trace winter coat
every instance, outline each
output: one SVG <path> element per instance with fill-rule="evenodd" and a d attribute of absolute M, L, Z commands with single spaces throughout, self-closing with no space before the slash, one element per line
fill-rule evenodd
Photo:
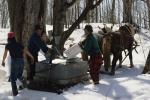
<path fill-rule="evenodd" d="M 94 36 L 92 35 L 94 34 L 90 34 L 90 36 L 89 34 L 83 42 L 82 45 L 83 52 L 84 51 L 89 55 L 94 55 L 102 53 L 100 52 L 100 48 L 98 42 Z"/>
<path fill-rule="evenodd" d="M 36 34 L 38 33 L 33 33 L 29 40 L 28 47 L 29 50 L 32 55 L 37 56 L 39 51 L 40 51 L 40 48 L 45 54 L 48 50 L 48 48 L 44 42 L 45 41 L 42 41 L 41 37 Z"/>

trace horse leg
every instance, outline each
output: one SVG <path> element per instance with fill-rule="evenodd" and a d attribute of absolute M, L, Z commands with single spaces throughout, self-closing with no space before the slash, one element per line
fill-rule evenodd
<path fill-rule="evenodd" d="M 130 64 L 130 68 L 134 67 L 132 54 L 132 49 L 128 49 L 129 55 Z"/>
<path fill-rule="evenodd" d="M 113 54 L 112 67 L 111 71 L 111 75 L 115 75 L 115 71 L 116 63 L 118 59 L 118 54 Z"/>
<path fill-rule="evenodd" d="M 104 65 L 105 71 L 109 71 L 108 70 L 110 66 L 110 56 L 111 55 L 108 54 L 104 55 L 103 59 L 104 57 Z"/>

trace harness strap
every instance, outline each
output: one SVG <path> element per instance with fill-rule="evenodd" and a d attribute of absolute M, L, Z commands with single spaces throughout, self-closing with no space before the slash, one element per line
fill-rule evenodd
<path fill-rule="evenodd" d="M 133 36 L 131 30 L 129 26 L 125 25 L 124 24 L 125 27 L 131 35 L 132 36 Z"/>

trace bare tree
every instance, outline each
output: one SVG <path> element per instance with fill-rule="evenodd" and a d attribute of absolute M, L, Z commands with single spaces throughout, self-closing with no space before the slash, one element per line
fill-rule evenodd
<path fill-rule="evenodd" d="M 118 0 L 118 22 L 121 23 L 120 16 L 121 7 L 120 6 L 120 0 Z"/>
<path fill-rule="evenodd" d="M 148 73 L 146 72 L 150 71 L 150 50 L 146 61 L 146 62 L 143 72 L 143 74 Z M 150 1 L 148 0 L 146 0 L 147 5 L 148 9 L 148 15 L 149 17 L 148 16 L 149 20 L 149 28 L 150 26 Z M 144 1 L 145 0 L 143 0 L 143 1 Z"/>
<path fill-rule="evenodd" d="M 40 24 L 44 26 L 45 26 L 46 10 L 47 4 L 47 0 L 6 0 L 8 1 L 8 5 L 10 20 L 10 27 L 11 31 L 15 32 L 16 37 L 17 41 L 21 43 L 26 46 L 27 46 L 27 44 L 29 37 L 33 32 L 34 27 L 36 24 Z M 27 76 L 29 73 L 29 69 L 27 65 L 29 64 L 25 63 L 26 64 Z"/>
<path fill-rule="evenodd" d="M 93 10 L 96 7 L 104 0 L 98 0 L 96 3 L 95 0 L 87 0 L 87 4 L 80 16 L 71 26 L 68 30 L 64 31 L 64 20 L 66 16 L 65 13 L 68 8 L 69 7 L 73 5 L 76 1 L 77 0 L 71 0 L 73 1 L 69 3 L 65 0 L 54 0 L 54 16 L 55 16 L 54 20 L 54 24 L 53 29 L 55 37 L 55 40 L 57 40 L 56 43 L 57 48 L 58 48 L 61 53 L 63 52 L 64 44 L 65 42 L 74 30 L 86 17 L 89 11 Z"/>
<path fill-rule="evenodd" d="M 126 23 L 126 22 L 133 23 L 132 16 L 132 6 L 133 0 L 122 0 L 123 2 L 123 22 Z"/>
<path fill-rule="evenodd" d="M 143 17 L 144 23 L 144 28 L 147 28 L 145 29 L 150 28 L 150 25 L 149 27 L 150 24 L 148 24 L 150 22 L 146 20 L 149 19 L 147 12 L 147 10 L 148 10 L 146 5 L 144 5 Z"/>
<path fill-rule="evenodd" d="M 142 73 L 144 74 L 150 71 L 150 50 L 149 52 L 146 63 L 144 69 Z"/>
<path fill-rule="evenodd" d="M 115 22 L 115 0 L 112 1 L 112 5 L 111 18 L 112 24 L 116 23 Z"/>
<path fill-rule="evenodd" d="M 47 7 L 47 11 L 46 20 L 46 24 L 48 24 L 52 25 L 53 23 L 53 2 L 55 1 L 51 0 L 48 0 Z"/>
<path fill-rule="evenodd" d="M 146 2 L 148 10 L 148 15 L 149 25 L 149 29 L 150 27 L 150 0 L 146 0 Z"/>
<path fill-rule="evenodd" d="M 45 25 L 46 10 L 47 4 L 47 0 L 6 0 L 8 1 L 8 5 L 10 20 L 10 27 L 11 31 L 15 32 L 16 33 L 16 37 L 19 42 L 22 42 L 22 44 L 26 45 L 29 37 L 33 31 L 33 29 L 36 24 L 40 24 Z"/>
<path fill-rule="evenodd" d="M 96 23 L 98 23 L 98 7 L 96 7 L 95 10 L 96 14 L 94 15 L 96 15 L 95 20 Z M 96 1 L 97 1 L 98 0 L 96 0 Z"/>
<path fill-rule="evenodd" d="M 1 0 L 0 3 L 0 12 L 1 26 L 2 28 L 6 28 L 8 23 L 9 16 L 8 12 L 8 8 L 7 1 L 5 0 Z"/>

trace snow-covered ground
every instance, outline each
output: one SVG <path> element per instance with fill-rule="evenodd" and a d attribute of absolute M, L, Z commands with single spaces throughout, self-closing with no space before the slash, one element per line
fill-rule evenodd
<path fill-rule="evenodd" d="M 82 99 L 89 100 L 150 100 L 150 94 L 149 96 L 150 90 L 150 75 L 146 74 L 147 75 L 142 75 L 141 73 L 145 64 L 145 61 L 147 57 L 149 49 L 150 49 L 150 32 L 147 30 L 142 29 L 142 33 L 136 34 L 135 37 L 138 42 L 140 45 L 137 49 L 138 53 L 137 55 L 134 51 L 133 54 L 134 63 L 135 67 L 131 69 L 127 67 L 129 67 L 129 62 L 128 57 L 123 63 L 123 68 L 120 69 L 116 71 L 116 75 L 115 76 L 101 75 L 100 85 L 94 85 L 90 82 L 80 83 L 66 90 L 61 94 L 60 95 L 53 93 L 46 92 L 36 91 L 25 89 L 21 91 L 20 92 L 16 97 L 13 97 L 11 93 L 11 87 L 9 81 L 8 83 L 6 77 L 7 75 L 9 67 L 8 69 L 9 63 L 8 65 L 7 63 L 5 68 L 0 65 L 0 100 L 84 100 Z M 71 38 L 67 43 L 66 41 L 66 49 L 70 43 L 78 43 L 81 38 L 83 34 L 83 30 L 81 29 L 76 29 L 70 37 Z M 0 43 L 6 43 L 8 29 L 1 29 L 0 32 Z M 2 57 L 4 50 L 4 45 L 0 45 L 0 62 L 2 61 Z M 103 25 L 99 24 L 93 24 L 95 23 L 91 24 L 94 28 L 94 32 L 98 32 L 98 25 L 101 26 Z M 118 28 L 116 24 L 114 31 Z M 48 30 L 52 27 L 48 26 Z M 43 59 L 42 55 L 41 57 L 40 55 L 40 59 Z"/>

